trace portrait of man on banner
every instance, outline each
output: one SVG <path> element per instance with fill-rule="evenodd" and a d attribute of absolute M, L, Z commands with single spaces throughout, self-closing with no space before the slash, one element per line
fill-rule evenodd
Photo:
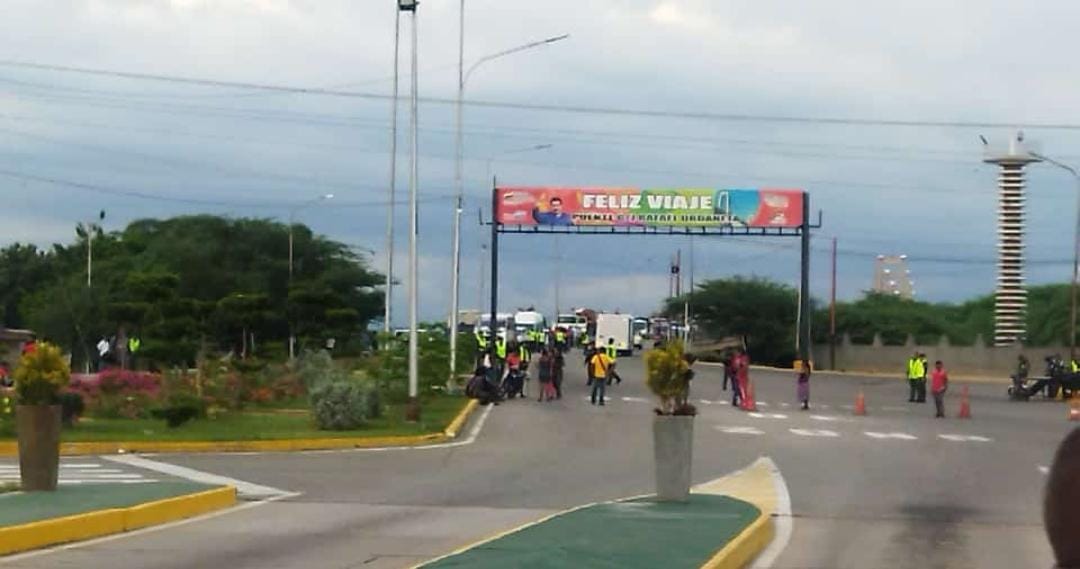
<path fill-rule="evenodd" d="M 541 210 L 539 204 L 532 210 L 532 216 L 535 222 L 540 225 L 561 226 L 568 226 L 573 225 L 573 220 L 570 214 L 563 210 L 563 199 L 558 196 L 553 196 L 548 201 L 548 206 L 546 211 Z"/>

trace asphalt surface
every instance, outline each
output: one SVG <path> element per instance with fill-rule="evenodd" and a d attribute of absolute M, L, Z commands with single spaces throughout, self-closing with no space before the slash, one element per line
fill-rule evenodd
<path fill-rule="evenodd" d="M 90 566 L 180 568 L 404 567 L 447 552 L 476 540 L 571 506 L 652 492 L 651 399 L 644 388 L 640 360 L 623 358 L 619 364 L 624 383 L 609 388 L 610 402 L 604 408 L 590 406 L 581 368 L 569 365 L 564 400 L 541 404 L 532 399 L 507 402 L 492 409 L 474 442 L 428 449 L 232 455 L 174 455 L 149 458 L 287 491 L 278 501 L 259 503 L 206 520 L 66 550 L 6 559 L 8 566 L 30 568 Z M 700 366 L 692 393 L 700 412 L 696 425 L 694 480 L 702 483 L 747 465 L 760 455 L 770 456 L 779 466 L 791 495 L 793 534 L 773 568 L 985 568 L 1050 567 L 1053 561 L 1040 522 L 1044 473 L 1058 442 L 1071 427 L 1063 404 L 1041 401 L 1007 402 L 1004 385 L 971 385 L 973 419 L 957 420 L 959 383 L 948 396 L 948 419 L 933 419 L 933 404 L 907 404 L 907 383 L 893 379 L 814 376 L 810 411 L 797 411 L 792 373 L 754 371 L 760 413 L 752 415 L 721 403 L 731 393 L 721 391 L 720 368 Z M 869 415 L 855 418 L 850 409 L 859 390 L 865 392 Z"/>

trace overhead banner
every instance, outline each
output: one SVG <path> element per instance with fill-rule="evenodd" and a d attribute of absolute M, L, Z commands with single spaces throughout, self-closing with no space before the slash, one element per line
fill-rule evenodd
<path fill-rule="evenodd" d="M 500 224 L 527 226 L 613 226 L 795 228 L 802 225 L 803 191 L 794 189 L 663 189 L 507 187 L 497 189 L 496 219 Z"/>

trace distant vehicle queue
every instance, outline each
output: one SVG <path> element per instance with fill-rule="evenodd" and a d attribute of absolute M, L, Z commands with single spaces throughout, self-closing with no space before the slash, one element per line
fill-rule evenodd
<path fill-rule="evenodd" d="M 488 402 L 527 396 L 530 364 L 535 361 L 540 388 L 539 401 L 561 398 L 562 372 L 565 364 L 564 355 L 573 347 L 580 347 L 584 353 L 593 393 L 593 403 L 603 405 L 605 385 L 622 382 L 614 368 L 617 357 L 631 355 L 651 340 L 655 345 L 669 338 L 677 330 L 664 319 L 653 319 L 617 313 L 601 313 L 588 309 L 579 309 L 567 314 L 558 314 L 550 325 L 544 315 L 530 308 L 513 313 L 496 313 L 493 327 L 490 314 L 480 314 L 474 319 L 473 332 L 477 345 L 476 372 L 466 391 L 472 397 Z M 603 378 L 593 377 L 596 369 L 604 370 Z"/>

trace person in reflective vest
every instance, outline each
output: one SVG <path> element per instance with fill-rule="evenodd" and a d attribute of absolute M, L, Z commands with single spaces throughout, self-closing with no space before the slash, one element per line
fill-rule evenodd
<path fill-rule="evenodd" d="M 909 384 L 909 402 L 916 402 L 919 389 L 918 383 L 921 381 L 924 375 L 923 363 L 919 353 L 915 352 L 911 358 L 907 361 L 907 377 Z"/>
<path fill-rule="evenodd" d="M 474 331 L 474 335 L 476 339 L 479 351 L 486 351 L 488 346 L 488 342 L 486 334 L 482 330 L 478 329 Z"/>
<path fill-rule="evenodd" d="M 560 351 L 565 350 L 566 344 L 566 336 L 565 332 L 561 329 L 555 329 L 555 342 L 556 346 Z"/>
<path fill-rule="evenodd" d="M 1080 364 L 1076 359 L 1072 359 L 1071 362 L 1071 371 L 1072 373 L 1076 373 L 1080 372 Z"/>
<path fill-rule="evenodd" d="M 618 350 L 613 338 L 609 338 L 607 344 L 604 348 L 605 355 L 607 355 L 611 362 L 611 368 L 609 372 L 610 378 L 614 379 L 617 384 L 621 384 L 621 376 L 617 373 L 616 368 Z"/>

